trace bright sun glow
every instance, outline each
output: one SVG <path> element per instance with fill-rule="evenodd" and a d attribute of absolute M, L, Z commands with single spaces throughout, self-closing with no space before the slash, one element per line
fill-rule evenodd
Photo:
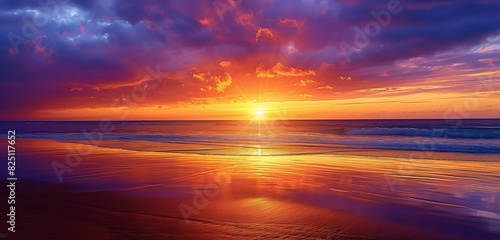
<path fill-rule="evenodd" d="M 262 117 L 264 115 L 264 111 L 259 110 L 259 111 L 256 112 L 256 116 L 258 117 Z"/>

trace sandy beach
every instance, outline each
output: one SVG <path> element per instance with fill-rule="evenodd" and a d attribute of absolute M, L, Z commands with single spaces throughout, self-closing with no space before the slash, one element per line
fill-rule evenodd
<path fill-rule="evenodd" d="M 476 236 L 494 240 L 499 235 L 498 213 L 500 199 L 498 195 L 500 164 L 486 161 L 456 161 L 429 159 L 411 162 L 411 170 L 406 159 L 355 154 L 318 154 L 287 156 L 220 156 L 125 150 L 38 139 L 20 139 L 18 143 L 18 170 L 19 176 L 17 226 L 19 232 L 14 235 L 15 239 L 53 239 L 53 237 L 79 239 L 339 239 L 466 239 Z M 86 149 L 80 163 L 62 174 L 61 183 L 52 167 L 54 162 L 64 163 L 71 149 Z"/>

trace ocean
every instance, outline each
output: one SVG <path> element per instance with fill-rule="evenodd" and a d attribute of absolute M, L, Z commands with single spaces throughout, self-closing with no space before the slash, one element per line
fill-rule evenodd
<path fill-rule="evenodd" d="M 16 129 L 18 137 L 25 138 L 51 139 L 59 141 L 86 141 L 90 139 L 127 141 L 126 147 L 132 150 L 145 150 L 130 145 L 131 141 L 148 141 L 148 149 L 154 151 L 176 151 L 165 147 L 165 143 L 188 143 L 192 145 L 198 143 L 202 146 L 208 142 L 214 142 L 221 143 L 220 148 L 209 151 L 204 148 L 192 148 L 190 153 L 231 155 L 252 154 L 244 149 L 260 144 L 271 143 L 275 145 L 284 144 L 304 144 L 301 148 L 301 152 L 290 153 L 277 151 L 269 151 L 259 154 L 280 154 L 315 153 L 318 149 L 329 150 L 350 148 L 363 149 L 375 149 L 410 151 L 436 152 L 477 153 L 500 153 L 500 119 L 464 119 L 460 120 L 304 120 L 270 121 L 261 120 L 247 121 L 111 121 L 25 122 L 3 122 L 2 131 L 9 129 Z"/>
<path fill-rule="evenodd" d="M 88 229 L 80 234 L 81 239 L 97 239 L 105 235 L 107 239 L 417 239 L 500 239 L 500 119 L 428 120 L 305 120 L 271 121 L 255 119 L 251 121 L 41 121 L 1 122 L 0 129 L 4 132 L 15 130 L 16 178 L 16 213 L 18 229 L 29 228 L 16 234 L 21 239 L 37 239 L 74 236 L 74 229 Z"/>

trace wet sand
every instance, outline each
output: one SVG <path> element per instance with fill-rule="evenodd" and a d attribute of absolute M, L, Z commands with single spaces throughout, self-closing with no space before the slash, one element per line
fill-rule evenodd
<path fill-rule="evenodd" d="M 17 144 L 18 204 L 16 233 L 9 235 L 13 239 L 277 239 L 496 239 L 499 235 L 500 193 L 500 164 L 492 161 L 467 161 L 424 159 L 417 161 L 385 156 L 365 156 L 359 152 L 285 156 L 226 156 L 123 150 L 45 140 L 19 139 Z M 64 174 L 60 183 L 52 167 L 55 161 L 72 169 Z M 83 152 L 80 163 L 69 166 L 66 161 L 69 152 L 79 151 Z"/>

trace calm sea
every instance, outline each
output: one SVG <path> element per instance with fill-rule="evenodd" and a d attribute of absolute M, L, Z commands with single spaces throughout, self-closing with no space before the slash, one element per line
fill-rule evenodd
<path fill-rule="evenodd" d="M 121 148 L 131 148 L 137 150 L 145 150 L 131 147 L 131 142 L 149 142 L 148 148 L 155 151 L 169 151 L 173 149 L 154 148 L 155 144 L 170 143 L 203 144 L 208 143 L 228 146 L 233 145 L 241 148 L 247 145 L 264 144 L 303 144 L 310 148 L 302 148 L 304 153 L 314 151 L 314 146 L 320 146 L 324 149 L 350 148 L 438 152 L 479 153 L 500 153 L 500 119 L 468 119 L 464 120 L 306 120 L 272 121 L 259 120 L 247 121 L 93 121 L 46 121 L 2 122 L 1 129 L 5 132 L 9 129 L 16 130 L 17 137 L 24 138 L 50 139 L 61 141 L 111 140 L 125 142 Z M 211 152 L 205 149 L 203 154 L 254 154 L 239 150 L 234 152 L 226 148 Z"/>

